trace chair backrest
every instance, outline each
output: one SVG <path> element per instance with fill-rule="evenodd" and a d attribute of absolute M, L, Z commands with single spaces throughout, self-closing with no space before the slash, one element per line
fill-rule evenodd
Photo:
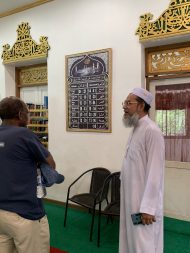
<path fill-rule="evenodd" d="M 115 172 L 111 174 L 106 178 L 106 179 L 104 183 L 103 189 L 101 194 L 101 198 L 103 193 L 105 189 L 105 188 L 109 190 L 110 190 L 110 201 L 108 202 L 118 202 L 119 204 L 120 200 L 120 172 Z"/>
<path fill-rule="evenodd" d="M 111 202 L 119 202 L 120 200 L 120 172 L 117 172 L 113 173 L 110 175 L 111 185 Z"/>
<path fill-rule="evenodd" d="M 103 186 L 104 184 L 105 179 L 112 173 L 108 170 L 108 169 L 100 167 L 97 167 L 92 169 L 92 174 L 90 188 L 90 193 L 95 194 L 97 194 Z M 105 191 L 105 195 L 104 197 L 108 196 L 107 195 L 106 190 Z"/>

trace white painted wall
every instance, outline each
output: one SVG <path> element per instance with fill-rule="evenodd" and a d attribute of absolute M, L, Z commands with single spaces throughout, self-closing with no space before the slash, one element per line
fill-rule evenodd
<path fill-rule="evenodd" d="M 173 162 L 169 161 L 171 162 L 166 162 L 167 167 L 166 169 L 165 176 L 166 180 L 165 187 L 165 206 L 164 210 L 166 216 L 180 219 L 189 221 L 190 219 L 190 193 L 188 189 L 189 189 L 190 176 L 190 168 L 189 163 L 179 163 Z"/>
<path fill-rule="evenodd" d="M 58 171 L 63 173 L 66 178 L 65 183 L 54 186 L 48 190 L 48 198 L 64 201 L 66 200 L 66 194 L 68 185 L 80 174 L 87 169 L 98 166 L 108 167 L 111 171 L 116 171 L 120 170 L 124 152 L 125 145 L 130 131 L 122 126 L 122 102 L 133 87 L 144 85 L 144 55 L 143 46 L 138 42 L 138 38 L 135 33 L 139 23 L 139 16 L 146 12 L 153 12 L 155 19 L 168 7 L 170 0 L 164 0 L 155 1 L 145 0 L 80 0 L 56 0 L 54 1 L 14 15 L 0 19 L 0 31 L 1 45 L 8 43 L 12 46 L 15 42 L 17 37 L 16 29 L 21 22 L 28 22 L 31 27 L 31 35 L 34 40 L 39 43 L 39 37 L 42 35 L 48 36 L 48 41 L 51 47 L 48 58 L 48 84 L 49 106 L 49 148 L 56 160 Z M 113 52 L 112 95 L 112 133 L 94 133 L 66 132 L 65 86 L 65 55 L 104 48 L 112 48 Z M 1 63 L 0 66 L 0 93 L 1 97 L 15 92 L 13 88 L 9 91 L 5 88 L 9 85 L 6 76 L 7 71 Z M 172 193 L 172 198 L 175 203 L 175 193 Z M 167 187 L 167 177 L 171 176 L 166 172 L 166 183 Z M 168 207 L 172 209 L 172 204 Z M 84 182 L 83 187 L 87 186 Z"/>

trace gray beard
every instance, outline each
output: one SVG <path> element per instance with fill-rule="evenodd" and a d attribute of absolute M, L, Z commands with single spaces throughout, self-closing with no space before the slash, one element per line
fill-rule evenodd
<path fill-rule="evenodd" d="M 139 119 L 139 115 L 136 113 L 131 116 L 127 115 L 126 117 L 124 113 L 123 119 L 123 123 L 125 127 L 135 127 L 137 124 Z"/>

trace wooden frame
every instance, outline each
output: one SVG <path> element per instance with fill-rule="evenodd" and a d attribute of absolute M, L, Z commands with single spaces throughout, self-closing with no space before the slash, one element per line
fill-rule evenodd
<path fill-rule="evenodd" d="M 66 84 L 66 127 L 67 131 L 106 132 L 111 132 L 111 74 L 112 52 L 110 48 L 100 50 L 85 52 L 77 54 L 69 55 L 65 56 Z"/>
<path fill-rule="evenodd" d="M 190 75 L 190 69 L 189 67 L 185 68 L 178 68 L 168 71 L 164 71 L 164 70 L 159 72 L 159 71 L 154 73 L 150 72 L 150 66 L 151 62 L 149 56 L 152 52 L 163 52 L 169 50 L 177 50 L 182 48 L 186 48 L 190 47 L 190 43 L 188 42 L 184 42 L 182 43 L 170 44 L 162 46 L 151 47 L 149 48 L 145 48 L 145 73 L 146 83 L 146 87 L 149 91 L 150 87 L 150 82 L 151 80 L 166 79 L 174 78 L 189 77 Z M 190 57 L 188 57 L 189 59 L 190 62 Z M 165 63 L 163 60 L 163 64 Z"/>
<path fill-rule="evenodd" d="M 24 87 L 30 87 L 47 85 L 48 84 L 47 75 L 47 63 L 42 63 L 44 64 L 29 65 L 31 66 L 16 67 L 15 72 L 15 82 L 16 96 L 19 97 L 20 97 L 20 89 Z M 26 75 L 25 79 L 25 80 L 26 81 L 22 80 Z M 22 72 L 25 72 L 23 76 Z M 27 74 L 28 73 L 30 74 Z"/>
<path fill-rule="evenodd" d="M 38 104 L 30 101 L 26 101 L 22 97 L 22 93 L 23 89 L 25 90 L 33 88 L 37 90 L 40 86 L 43 87 L 48 85 L 47 66 L 47 64 L 43 63 L 44 64 L 30 65 L 31 66 L 17 67 L 15 70 L 16 95 L 16 96 L 23 99 L 27 105 L 30 115 L 29 119 L 30 119 L 28 124 L 27 127 L 33 131 L 40 139 L 41 143 L 47 148 L 48 148 L 48 105 L 47 96 L 44 102 L 44 106 L 42 103 Z"/>

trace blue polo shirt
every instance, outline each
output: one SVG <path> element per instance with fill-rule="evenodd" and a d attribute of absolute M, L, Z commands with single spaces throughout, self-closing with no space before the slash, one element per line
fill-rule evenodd
<path fill-rule="evenodd" d="M 0 126 L 0 209 L 14 212 L 27 219 L 34 220 L 42 218 L 45 214 L 43 206 L 42 200 L 37 198 L 36 194 L 37 180 L 37 162 L 45 162 L 46 158 L 49 154 L 48 150 L 43 146 L 36 135 L 32 131 L 28 129 L 23 127 L 12 126 L 8 126 Z"/>

